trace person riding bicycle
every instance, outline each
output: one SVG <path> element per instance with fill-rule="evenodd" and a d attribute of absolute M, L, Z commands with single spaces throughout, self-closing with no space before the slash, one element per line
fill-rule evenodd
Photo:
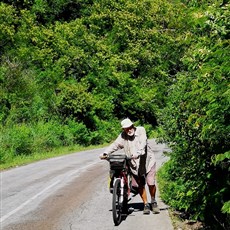
<path fill-rule="evenodd" d="M 138 191 L 144 203 L 144 207 L 143 214 L 150 214 L 150 208 L 149 204 L 147 200 L 147 194 L 145 188 L 145 182 L 148 185 L 151 198 L 152 210 L 153 214 L 159 213 L 159 209 L 155 198 L 156 192 L 155 180 L 156 168 L 156 163 L 154 153 L 148 143 L 147 138 L 146 131 L 144 127 L 140 126 L 135 127 L 132 121 L 128 118 L 121 121 L 121 126 L 123 130 L 119 135 L 115 141 L 104 151 L 103 156 L 109 155 L 116 151 L 123 148 L 125 153 L 128 157 L 132 157 L 132 159 L 129 166 L 131 171 L 132 177 L 132 187 L 138 187 Z"/>

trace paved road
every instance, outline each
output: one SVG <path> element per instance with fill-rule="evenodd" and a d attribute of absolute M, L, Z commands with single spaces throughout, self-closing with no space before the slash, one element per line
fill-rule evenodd
<path fill-rule="evenodd" d="M 134 210 L 124 219 L 120 225 L 115 227 L 113 223 L 111 208 L 112 197 L 108 190 L 108 173 L 109 167 L 108 162 L 99 160 L 99 154 L 103 152 L 103 149 L 96 150 L 84 151 L 31 164 L 6 171 L 1 172 L 1 211 L 0 230 L 88 230 L 110 230 L 114 229 L 123 230 L 145 228 L 143 229 L 172 230 L 173 228 L 168 213 L 167 206 L 160 200 L 158 191 L 158 201 L 161 213 L 157 215 L 142 215 L 143 206 L 139 196 L 132 197 L 129 205 Z M 154 140 L 150 140 L 156 151 L 157 166 L 160 167 L 167 158 L 162 155 L 162 151 L 168 150 L 165 145 L 155 144 Z"/>

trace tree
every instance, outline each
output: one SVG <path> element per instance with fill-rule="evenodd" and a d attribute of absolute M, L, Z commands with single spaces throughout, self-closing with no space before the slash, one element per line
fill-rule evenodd
<path fill-rule="evenodd" d="M 215 229 L 229 229 L 229 211 L 228 207 L 229 179 L 229 133 L 230 129 L 229 116 L 230 107 L 228 58 L 230 50 L 227 34 L 229 12 L 226 5 L 220 7 L 214 3 L 212 6 L 207 5 L 203 8 L 192 8 L 190 22 L 193 27 L 190 31 L 189 46 L 183 58 L 183 70 L 178 72 L 176 81 L 170 89 L 167 107 L 162 110 L 161 117 L 162 126 L 166 133 L 165 141 L 166 140 L 173 144 L 173 151 L 170 155 L 170 162 L 165 166 L 165 170 L 162 174 L 163 180 L 168 180 L 169 191 L 165 187 L 165 199 L 173 206 L 189 213 L 193 218 L 202 220 Z"/>

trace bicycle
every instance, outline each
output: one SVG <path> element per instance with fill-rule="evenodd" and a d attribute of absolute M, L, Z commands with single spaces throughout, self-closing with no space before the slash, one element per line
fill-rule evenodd
<path fill-rule="evenodd" d="M 112 154 L 109 156 L 101 157 L 101 159 L 105 159 L 109 161 L 110 163 L 110 170 L 114 172 L 113 178 L 111 178 L 110 189 L 112 184 L 112 191 L 113 195 L 112 200 L 112 209 L 113 219 L 115 226 L 119 225 L 122 219 L 122 215 L 128 213 L 128 201 L 130 193 L 130 189 L 131 179 L 129 168 L 129 162 L 130 158 L 123 154 Z"/>

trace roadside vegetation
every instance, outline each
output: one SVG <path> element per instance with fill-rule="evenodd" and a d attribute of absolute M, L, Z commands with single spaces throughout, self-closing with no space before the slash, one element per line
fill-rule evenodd
<path fill-rule="evenodd" d="M 229 1 L 143 0 L 104 0 L 61 0 L 19 1 L 3 0 L 0 5 L 0 161 L 2 169 L 76 150 L 109 143 L 120 131 L 120 120 L 129 116 L 136 124 L 145 125 L 149 137 L 158 137 L 158 141 L 166 142 L 171 148 L 170 159 L 161 169 L 158 175 L 162 199 L 173 208 L 182 212 L 188 219 L 201 221 L 212 229 L 230 229 L 229 172 L 230 146 L 230 75 L 229 58 L 230 54 L 229 27 Z"/>

